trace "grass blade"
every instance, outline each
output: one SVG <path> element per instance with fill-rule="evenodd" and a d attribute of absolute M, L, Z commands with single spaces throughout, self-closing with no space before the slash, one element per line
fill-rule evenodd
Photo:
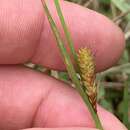
<path fill-rule="evenodd" d="M 130 75 L 128 75 L 128 78 L 126 82 L 125 80 L 124 90 L 123 103 L 123 122 L 128 128 L 129 124 L 128 117 L 129 119 L 128 114 L 129 108 L 128 110 L 129 106 L 128 103 L 129 105 L 129 97 L 128 99 L 129 96 L 128 91 L 128 87 L 130 83 Z"/>
<path fill-rule="evenodd" d="M 54 0 L 57 11 L 59 17 L 64 31 L 67 41 L 68 44 L 73 57 L 76 63 L 77 63 L 77 56 L 74 46 L 73 41 L 71 37 L 71 35 L 65 22 L 64 16 L 63 16 L 59 2 L 59 0 Z"/>

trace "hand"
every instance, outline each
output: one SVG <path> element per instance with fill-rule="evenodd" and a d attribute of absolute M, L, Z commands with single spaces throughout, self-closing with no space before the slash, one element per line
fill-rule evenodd
<path fill-rule="evenodd" d="M 0 17 L 1 15 L 0 24 L 0 65 L 1 63 L 0 72 L 0 130 L 17 130 L 21 129 L 32 130 L 94 130 L 94 123 L 92 118 L 84 103 L 77 92 L 66 84 L 53 78 L 15 64 L 22 64 L 29 61 L 50 68 L 61 70 L 65 69 L 58 49 L 56 45 L 54 37 L 49 26 L 48 20 L 43 12 L 43 8 L 40 0 L 14 0 L 10 2 L 7 0 L 0 0 Z M 95 56 L 96 68 L 97 71 L 101 71 L 112 66 L 119 58 L 124 48 L 124 36 L 120 29 L 113 24 L 113 23 L 103 16 L 97 13 L 74 4 L 62 1 L 61 4 L 63 11 L 65 17 L 72 35 L 76 50 L 80 47 L 87 47 L 91 48 Z M 98 107 L 98 114 L 105 130 L 127 130 L 120 121 L 110 113 L 99 106 Z M 63 35 L 63 33 L 56 12 L 53 1 L 49 0 L 48 2 L 51 11 Z M 34 129 L 31 127 L 38 127 Z M 32 129 L 25 129 L 27 128 L 32 128 Z"/>

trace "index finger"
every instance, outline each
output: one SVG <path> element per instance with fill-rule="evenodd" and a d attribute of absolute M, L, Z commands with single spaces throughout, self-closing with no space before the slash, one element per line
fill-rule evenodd
<path fill-rule="evenodd" d="M 56 42 L 51 30 L 47 19 L 44 14 L 42 5 L 40 1 L 30 0 L 26 1 L 26 0 L 21 1 L 15 0 L 12 2 L 8 2 L 8 0 L 2 0 L 0 3 L 0 15 L 3 17 L 0 20 L 0 64 L 15 64 L 24 63 L 30 61 L 34 63 L 43 65 L 43 66 L 55 69 L 64 70 L 65 68 L 58 49 L 55 42 Z M 73 39 L 76 50 L 81 47 L 86 47 L 90 48 L 95 55 L 96 68 L 98 72 L 99 71 L 107 68 L 111 66 L 116 63 L 120 56 L 123 50 L 124 46 L 124 37 L 122 31 L 117 27 L 109 20 L 105 17 L 93 11 L 71 3 L 67 2 L 61 1 L 61 6 L 67 23 Z M 47 0 L 48 4 L 54 18 L 63 36 L 63 31 L 60 24 L 54 5 L 53 1 Z"/>

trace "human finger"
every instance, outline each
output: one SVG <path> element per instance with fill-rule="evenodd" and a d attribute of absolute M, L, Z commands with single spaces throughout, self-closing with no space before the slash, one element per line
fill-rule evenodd
<path fill-rule="evenodd" d="M 0 129 L 5 130 L 15 130 L 36 127 L 50 128 L 69 127 L 86 127 L 93 128 L 95 127 L 94 122 L 89 112 L 81 98 L 75 89 L 64 83 L 48 76 L 42 74 L 23 67 L 17 66 L 1 66 L 0 69 Z M 115 117 L 110 113 L 105 110 L 98 105 L 98 114 L 105 130 L 126 130 L 123 124 Z"/>
<path fill-rule="evenodd" d="M 61 70 L 65 70 L 65 69 L 59 50 L 56 45 L 56 42 L 49 25 L 48 21 L 46 17 L 40 0 L 25 0 L 21 1 L 15 0 L 12 2 L 8 2 L 8 0 L 0 0 L 0 16 L 2 17 L 0 20 L 0 64 L 17 64 L 24 63 L 30 61 L 37 64 L 40 64 L 46 67 Z M 122 53 L 124 46 L 124 36 L 121 30 L 108 19 L 102 15 L 91 10 L 87 9 L 75 4 L 69 2 L 61 1 L 61 7 L 73 39 L 76 50 L 81 47 L 87 47 L 91 49 L 95 57 L 96 66 L 96 70 L 99 71 L 103 70 L 111 66 L 116 63 Z M 48 0 L 47 2 L 50 10 L 54 18 L 63 37 L 63 32 L 54 6 L 54 2 L 52 0 Z"/>

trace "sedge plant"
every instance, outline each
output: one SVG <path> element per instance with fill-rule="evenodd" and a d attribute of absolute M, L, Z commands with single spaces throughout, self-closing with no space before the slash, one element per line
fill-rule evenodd
<path fill-rule="evenodd" d="M 68 30 L 67 25 L 65 22 L 62 12 L 59 2 L 59 0 L 54 0 L 57 12 L 61 22 L 64 32 L 69 48 L 74 60 L 77 67 L 76 69 L 72 63 L 70 56 L 65 47 L 64 41 L 63 40 L 57 27 L 55 23 L 47 6 L 45 1 L 41 0 L 42 3 L 47 17 L 50 24 L 51 28 L 56 40 L 57 46 L 58 46 L 63 59 L 68 73 L 75 87 L 84 101 L 90 112 L 92 116 L 95 123 L 96 128 L 103 130 L 103 128 L 97 113 L 96 106 L 96 98 L 97 92 L 96 92 L 95 73 L 95 65 L 91 51 L 87 48 L 82 48 L 76 53 L 71 36 L 70 32 Z M 80 76 L 80 79 L 77 75 L 77 72 Z"/>

